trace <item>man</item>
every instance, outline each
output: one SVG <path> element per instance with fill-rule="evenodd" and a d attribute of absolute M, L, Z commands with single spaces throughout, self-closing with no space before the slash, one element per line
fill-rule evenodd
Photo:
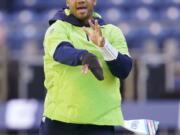
<path fill-rule="evenodd" d="M 8 64 L 9 61 L 8 56 L 9 51 L 7 47 L 7 30 L 6 25 L 5 25 L 1 23 L 0 24 L 0 103 L 3 102 L 5 102 L 6 101 L 8 97 L 8 93 L 7 90 L 8 92 L 7 85 L 8 87 L 7 82 L 8 84 L 7 80 L 8 72 L 7 68 Z"/>
<path fill-rule="evenodd" d="M 123 116 L 120 108 L 121 98 L 119 91 L 120 84 L 119 83 L 119 78 L 123 79 L 127 77 L 132 67 L 132 60 L 129 55 L 125 39 L 119 28 L 110 24 L 105 24 L 101 16 L 93 11 L 93 9 L 96 4 L 96 0 L 65 0 L 68 8 L 58 12 L 50 22 L 50 26 L 46 33 L 44 42 L 45 54 L 44 59 L 45 83 L 47 90 L 44 108 L 44 117 L 41 124 L 40 133 L 42 135 L 113 135 L 113 125 L 123 125 Z"/>

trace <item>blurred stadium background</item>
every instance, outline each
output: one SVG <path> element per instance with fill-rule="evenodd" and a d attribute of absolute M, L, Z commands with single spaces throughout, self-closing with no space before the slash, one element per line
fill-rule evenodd
<path fill-rule="evenodd" d="M 160 121 L 160 128 L 157 135 L 180 135 L 180 53 L 178 53 L 180 49 L 180 0 L 99 0 L 95 10 L 100 13 L 105 19 L 107 23 L 113 23 L 121 28 L 126 37 L 130 52 L 134 60 L 134 67 L 130 75 L 126 80 L 122 81 L 123 85 L 120 89 L 123 97 L 123 112 L 126 119 L 138 119 L 143 118 L 154 119 Z M 65 0 L 0 0 L 0 135 L 38 135 L 38 130 L 43 108 L 43 102 L 45 91 L 43 84 L 44 77 L 43 72 L 43 63 L 42 59 L 43 53 L 43 42 L 44 34 L 48 26 L 48 19 L 59 9 L 65 6 Z M 134 134 L 116 127 L 116 135 L 130 135 Z"/>

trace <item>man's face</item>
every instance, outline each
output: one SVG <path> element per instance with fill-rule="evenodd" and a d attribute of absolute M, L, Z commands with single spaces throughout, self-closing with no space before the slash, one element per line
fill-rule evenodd
<path fill-rule="evenodd" d="M 70 10 L 72 14 L 76 17 L 81 20 L 85 20 L 89 18 L 92 14 L 95 3 L 96 5 L 96 0 L 67 0 L 66 2 L 68 7 L 69 7 Z"/>

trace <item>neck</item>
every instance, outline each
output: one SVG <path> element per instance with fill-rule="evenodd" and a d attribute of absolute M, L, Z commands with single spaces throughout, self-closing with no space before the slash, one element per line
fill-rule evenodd
<path fill-rule="evenodd" d="M 86 25 L 89 24 L 89 20 L 93 20 L 93 18 L 89 18 L 83 21 L 85 25 L 86 23 Z"/>
<path fill-rule="evenodd" d="M 91 15 L 85 19 L 83 20 L 84 24 L 89 24 L 89 20 L 93 20 L 93 17 L 91 12 Z"/>

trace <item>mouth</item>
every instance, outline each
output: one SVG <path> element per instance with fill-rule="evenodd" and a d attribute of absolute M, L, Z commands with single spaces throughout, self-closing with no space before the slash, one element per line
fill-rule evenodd
<path fill-rule="evenodd" d="M 78 6 L 77 9 L 87 9 L 87 7 L 85 6 Z"/>
<path fill-rule="evenodd" d="M 87 9 L 87 7 L 83 6 L 79 7 L 77 7 L 76 10 L 80 12 L 85 12 Z"/>

